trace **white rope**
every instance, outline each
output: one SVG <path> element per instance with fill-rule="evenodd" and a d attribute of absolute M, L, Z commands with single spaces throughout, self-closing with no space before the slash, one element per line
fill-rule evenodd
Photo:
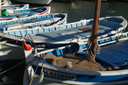
<path fill-rule="evenodd" d="M 101 48 L 98 44 L 97 42 L 94 48 L 94 52 L 97 54 L 101 54 L 100 53 Z"/>
<path fill-rule="evenodd" d="M 40 85 L 42 82 L 44 78 L 44 76 L 43 67 L 40 74 L 40 77 L 35 85 Z"/>
<path fill-rule="evenodd" d="M 39 66 L 39 63 L 41 59 L 45 59 L 44 58 L 39 56 L 40 55 L 36 55 L 39 57 L 36 57 L 31 61 L 28 63 L 30 64 L 37 59 L 39 59 L 38 63 L 33 76 L 29 84 L 30 85 L 31 85 L 34 78 L 34 76 Z M 40 73 L 40 78 L 41 76 L 42 75 L 45 73 Z M 44 62 L 42 66 L 42 70 L 43 69 L 43 65 L 44 65 L 45 61 Z M 41 81 L 40 79 L 39 81 Z"/>
<path fill-rule="evenodd" d="M 1 36 L 0 40 L 3 39 L 4 36 L 8 34 L 3 34 L 5 35 Z"/>
<path fill-rule="evenodd" d="M 44 78 L 43 66 L 45 62 L 46 61 L 44 61 L 42 67 L 39 80 L 37 81 L 36 85 L 40 85 Z M 44 60 L 43 56 L 42 54 L 42 57 L 38 56 L 39 57 Z"/>
<path fill-rule="evenodd" d="M 87 54 L 90 55 L 90 50 L 92 45 L 91 41 L 91 37 L 88 38 L 87 47 Z"/>
<path fill-rule="evenodd" d="M 33 76 L 32 77 L 31 81 L 30 81 L 29 85 L 31 85 L 34 78 L 34 76 L 38 68 L 38 67 L 40 60 L 39 60 L 36 68 Z"/>

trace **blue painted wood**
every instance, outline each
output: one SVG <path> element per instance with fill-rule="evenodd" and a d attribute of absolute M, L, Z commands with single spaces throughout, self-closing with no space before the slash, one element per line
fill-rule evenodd
<path fill-rule="evenodd" d="M 24 31 L 21 31 L 21 35 L 24 36 L 26 35 L 26 31 L 22 30 Z"/>
<path fill-rule="evenodd" d="M 14 32 L 11 32 L 7 33 L 11 36 L 16 34 Z"/>
<path fill-rule="evenodd" d="M 81 47 L 86 48 L 88 46 L 86 44 L 82 44 Z"/>
<path fill-rule="evenodd" d="M 48 53 L 53 54 L 52 51 L 46 53 L 48 54 L 50 54 Z"/>
<path fill-rule="evenodd" d="M 15 34 L 18 36 L 22 36 L 20 31 L 15 31 Z"/>
<path fill-rule="evenodd" d="M 32 29 L 32 34 L 37 34 L 38 30 L 37 32 L 37 29 L 33 30 Z"/>
<path fill-rule="evenodd" d="M 55 70 L 43 68 L 45 70 L 43 70 L 45 78 L 46 77 L 57 79 L 65 81 L 64 80 L 72 81 L 81 82 L 82 84 L 82 82 L 86 83 L 97 82 L 109 82 L 114 81 L 112 82 L 117 81 L 122 79 L 127 80 L 123 78 L 128 78 L 128 75 L 120 75 L 116 76 L 118 75 L 112 76 L 96 76 L 82 75 L 69 73 L 58 71 L 60 70 L 56 71 L 58 70 L 55 71 Z M 40 75 L 40 74 L 42 67 L 38 67 L 38 68 L 35 74 Z M 35 71 L 36 70 L 36 66 L 34 65 L 32 65 L 32 67 L 34 70 Z M 74 79 L 70 80 L 68 79 L 71 79 L 71 77 Z"/>
<path fill-rule="evenodd" d="M 100 44 L 105 43 L 105 40 L 100 40 L 98 43 Z"/>
<path fill-rule="evenodd" d="M 119 67 L 124 66 L 122 65 L 126 62 L 128 62 L 128 52 L 127 54 L 128 50 L 127 47 L 128 49 L 128 45 L 125 43 L 128 43 L 128 41 L 124 41 L 126 42 L 120 42 L 115 44 L 109 45 L 105 47 L 100 48 L 102 49 L 99 55 L 96 56 L 96 58 L 103 60 L 106 62 L 108 62 L 114 66 L 118 66 Z"/>
<path fill-rule="evenodd" d="M 62 55 L 61 54 L 59 49 L 58 49 L 53 52 L 56 56 Z"/>

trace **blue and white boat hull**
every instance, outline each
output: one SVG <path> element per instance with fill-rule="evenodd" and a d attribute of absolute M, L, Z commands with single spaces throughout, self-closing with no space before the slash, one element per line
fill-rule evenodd
<path fill-rule="evenodd" d="M 13 5 L 13 8 L 16 10 L 29 9 L 29 4 L 15 4 L 17 5 Z M 12 11 L 12 10 L 11 6 L 2 6 L 1 9 L 7 9 L 7 11 Z"/>
<path fill-rule="evenodd" d="M 100 59 L 98 62 L 102 65 L 103 65 L 102 67 L 106 68 L 105 65 L 110 64 L 107 66 L 111 66 L 113 64 L 114 66 L 118 66 L 122 69 L 107 70 L 99 71 L 88 71 L 82 70 L 70 69 L 68 70 L 63 67 L 61 67 L 47 63 L 44 59 L 45 58 L 41 58 L 43 54 L 48 54 L 50 53 L 55 55 L 62 55 L 66 53 L 66 47 L 62 47 L 53 49 L 45 50 L 37 53 L 38 57 L 37 58 L 32 55 L 31 51 L 26 51 L 24 48 L 25 56 L 29 56 L 30 57 L 26 57 L 26 62 L 27 66 L 25 70 L 24 79 L 24 85 L 28 85 L 26 83 L 27 80 L 25 79 L 28 79 L 28 83 L 32 82 L 33 85 L 40 82 L 37 81 L 42 80 L 40 83 L 45 84 L 67 85 L 94 85 L 92 84 L 101 85 L 106 85 L 117 84 L 121 84 L 128 83 L 128 74 L 127 63 L 128 57 L 127 59 L 128 53 L 127 55 L 128 47 L 127 45 L 128 41 L 128 37 L 120 39 L 119 39 L 119 42 L 109 45 L 102 47 L 101 53 L 98 55 L 97 55 L 96 59 Z M 104 56 L 103 55 L 106 51 L 107 52 Z M 115 49 L 111 47 L 113 47 L 114 45 Z M 40 78 L 45 77 L 42 79 Z M 102 63 L 99 62 L 103 61 L 102 62 Z M 102 59 L 102 55 L 103 57 Z M 43 69 L 43 73 L 42 71 Z M 33 77 L 33 81 L 32 79 Z M 60 54 L 59 53 L 60 51 Z M 123 56 L 120 56 L 121 55 Z"/>
<path fill-rule="evenodd" d="M 66 44 L 70 44 L 71 42 L 82 41 L 87 40 L 90 36 L 93 20 L 94 19 L 85 20 L 85 19 L 77 22 L 69 23 L 61 25 L 52 26 L 44 27 L 38 27 L 38 26 L 31 29 L 19 29 L 19 28 L 15 30 L 7 30 L 7 29 L 3 32 L 6 34 L 10 37 L 17 38 L 16 36 L 22 37 L 23 36 L 27 36 L 28 34 L 25 34 L 24 31 L 28 31 L 29 35 L 31 35 L 31 38 L 34 39 L 30 41 L 37 44 L 47 44 L 46 47 L 56 47 L 56 45 L 62 46 L 62 45 Z M 98 37 L 102 38 L 113 35 L 119 32 L 124 31 L 127 26 L 127 21 L 121 16 L 113 16 L 109 17 L 104 17 L 99 19 L 100 25 L 99 23 L 99 28 Z M 30 40 L 26 38 L 27 39 L 25 39 L 28 43 Z M 14 26 L 13 28 L 15 28 Z"/>

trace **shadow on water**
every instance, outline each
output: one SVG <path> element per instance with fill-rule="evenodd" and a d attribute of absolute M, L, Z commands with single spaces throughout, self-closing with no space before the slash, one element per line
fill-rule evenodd
<path fill-rule="evenodd" d="M 63 3 L 65 2 L 53 2 L 53 1 L 49 4 L 51 7 L 51 13 L 67 13 L 68 15 L 67 23 L 68 22 L 73 22 L 78 21 L 82 19 L 92 19 L 94 15 L 93 12 L 94 14 L 94 8 L 95 2 L 86 1 L 80 0 L 82 1 L 77 1 L 67 2 Z M 122 16 L 126 19 L 128 20 L 128 13 L 127 8 L 128 10 L 127 6 L 128 8 L 128 2 L 112 1 L 114 2 L 102 2 L 101 4 L 101 8 L 100 17 L 111 16 Z M 20 66 L 10 71 L 5 74 L 4 75 L 1 81 L 3 80 L 4 84 L 2 85 L 23 85 L 23 76 L 25 65 L 21 66 Z M 40 5 L 30 5 L 30 8 L 37 7 Z M 128 28 L 126 28 L 126 31 L 128 31 Z M 126 85 L 128 84 L 123 84 Z M 15 3 L 14 1 L 13 3 Z M 41 8 L 41 5 L 40 6 Z"/>
<path fill-rule="evenodd" d="M 81 1 L 83 0 L 79 1 L 65 2 L 53 2 L 53 0 L 50 4 L 51 8 L 51 13 L 67 13 L 68 16 L 67 21 L 68 22 L 73 22 L 78 21 L 82 19 L 92 19 L 94 15 L 94 12 L 95 2 L 87 1 Z M 109 2 L 102 2 L 101 4 L 101 8 L 100 17 L 111 16 L 122 16 L 126 19 L 128 20 L 128 11 L 126 11 L 128 6 L 128 2 L 118 1 L 113 1 Z M 29 7 L 35 7 L 35 4 L 34 6 L 32 5 Z M 128 28 L 126 28 L 126 31 L 128 31 Z"/>
<path fill-rule="evenodd" d="M 23 85 L 23 78 L 25 66 L 25 64 L 21 64 L 23 65 L 20 65 L 17 67 L 3 74 L 3 76 L 0 82 L 0 85 Z"/>

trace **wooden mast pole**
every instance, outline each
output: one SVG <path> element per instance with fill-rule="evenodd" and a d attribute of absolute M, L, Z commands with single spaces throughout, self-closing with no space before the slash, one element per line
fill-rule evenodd
<path fill-rule="evenodd" d="M 92 45 L 91 50 L 93 57 L 95 57 L 95 53 L 94 50 L 97 40 L 97 33 L 98 29 L 99 21 L 100 10 L 101 0 L 95 0 L 95 6 L 94 17 L 92 29 L 91 35 L 92 33 L 91 39 Z"/>

